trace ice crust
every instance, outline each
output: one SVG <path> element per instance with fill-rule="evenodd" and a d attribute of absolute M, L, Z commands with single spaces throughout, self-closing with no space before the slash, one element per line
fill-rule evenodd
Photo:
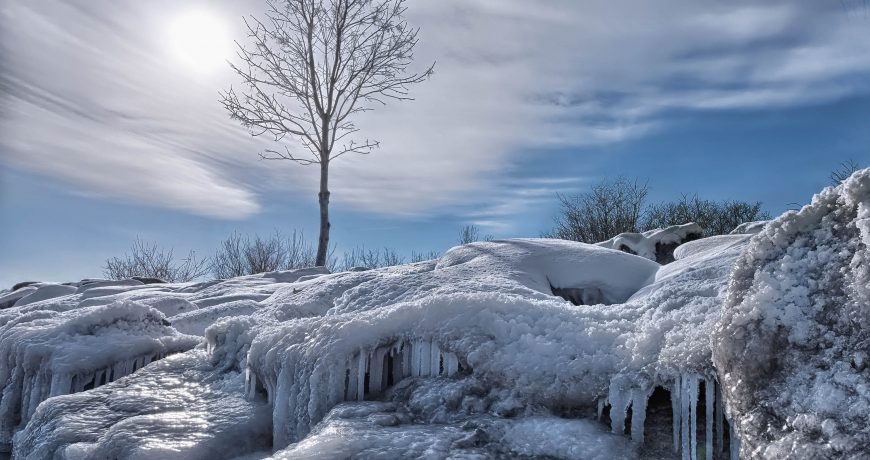
<path fill-rule="evenodd" d="M 809 206 L 742 233 L 685 242 L 696 229 L 689 225 L 635 238 L 630 253 L 594 245 L 546 239 L 522 239 L 475 243 L 451 249 L 438 260 L 381 269 L 330 274 L 320 270 L 282 272 L 200 283 L 158 284 L 95 282 L 75 284 L 75 291 L 32 285 L 15 302 L 42 289 L 52 297 L 0 310 L 0 350 L 5 361 L 6 388 L 38 388 L 41 395 L 50 383 L 10 385 L 12 374 L 44 369 L 53 375 L 84 375 L 152 352 L 157 343 L 179 343 L 178 353 L 145 365 L 134 362 L 125 377 L 91 389 L 70 381 L 67 392 L 27 407 L 29 423 L 9 412 L 5 389 L 0 410 L 16 458 L 409 458 L 814 458 L 867 456 L 870 406 L 868 340 L 870 270 L 865 250 L 870 237 L 870 171 L 862 171 L 839 187 L 825 190 Z M 118 324 L 118 346 L 96 355 L 96 345 L 68 331 L 93 330 L 95 324 Z M 666 266 L 652 261 L 655 242 L 677 246 Z"/>

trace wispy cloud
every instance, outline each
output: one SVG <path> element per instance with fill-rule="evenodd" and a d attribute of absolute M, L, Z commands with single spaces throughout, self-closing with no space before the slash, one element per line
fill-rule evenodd
<path fill-rule="evenodd" d="M 666 127 L 672 111 L 723 111 L 797 107 L 869 92 L 870 22 L 836 2 L 705 2 L 666 0 L 661 2 L 481 0 L 416 0 L 409 4 L 412 22 L 422 27 L 421 64 L 438 60 L 436 77 L 415 89 L 416 102 L 392 105 L 366 116 L 360 124 L 366 136 L 381 140 L 383 149 L 367 157 L 343 158 L 334 166 L 334 200 L 378 213 L 413 214 L 440 207 L 491 203 L 473 219 L 496 227 L 508 215 L 536 203 L 535 189 L 548 195 L 566 183 L 528 185 L 520 189 L 504 180 L 505 173 L 529 148 L 603 145 L 636 138 Z M 179 2 L 158 1 L 144 2 L 7 2 L 0 11 L 4 61 L 0 73 L 0 93 L 4 99 L 0 143 L 3 162 L 65 181 L 82 192 L 223 218 L 247 218 L 275 193 L 313 193 L 315 176 L 311 170 L 257 161 L 255 153 L 266 145 L 264 139 L 252 140 L 220 111 L 216 92 L 233 81 L 228 71 L 209 76 L 192 75 L 168 57 L 164 29 L 180 9 Z M 258 11 L 260 1 L 210 2 L 211 8 L 235 25 L 242 14 Z"/>

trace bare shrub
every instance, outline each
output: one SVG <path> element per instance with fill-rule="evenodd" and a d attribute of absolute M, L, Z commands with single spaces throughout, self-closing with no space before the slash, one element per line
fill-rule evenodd
<path fill-rule="evenodd" d="M 360 267 L 372 269 L 399 265 L 403 264 L 405 259 L 400 255 L 394 249 L 385 247 L 382 249 L 366 249 L 363 245 L 352 249 L 343 253 L 342 260 L 338 267 L 339 270 L 347 270 Z"/>
<path fill-rule="evenodd" d="M 420 252 L 416 251 L 412 251 L 409 260 L 410 263 L 416 263 L 431 260 L 437 259 L 440 257 L 440 253 L 438 251 Z"/>
<path fill-rule="evenodd" d="M 702 199 L 697 196 L 683 195 L 680 201 L 668 202 L 650 206 L 644 215 L 643 229 L 648 230 L 693 222 L 701 226 L 705 232 L 705 236 L 728 234 L 742 223 L 769 219 L 770 215 L 761 210 L 763 204 L 759 202 L 752 203 L 737 201 L 728 201 L 718 202 Z"/>
<path fill-rule="evenodd" d="M 848 159 L 848 160 L 841 162 L 838 168 L 830 173 L 830 178 L 831 184 L 835 186 L 838 185 L 847 179 L 855 172 L 859 170 L 860 166 L 852 159 Z"/>
<path fill-rule="evenodd" d="M 277 231 L 267 237 L 256 235 L 252 238 L 243 236 L 237 232 L 232 232 L 220 245 L 211 262 L 211 270 L 216 279 L 222 279 L 267 272 L 311 267 L 315 265 L 315 251 L 313 245 L 305 239 L 304 232 L 294 230 L 290 236 L 285 238 Z"/>
<path fill-rule="evenodd" d="M 481 237 L 481 232 L 479 227 L 475 225 L 471 224 L 463 226 L 460 230 L 460 235 L 458 241 L 460 245 L 468 244 L 479 241 L 491 241 L 494 239 L 493 235 L 488 234 Z"/>
<path fill-rule="evenodd" d="M 130 251 L 120 258 L 114 257 L 106 260 L 104 274 L 107 278 L 119 280 L 135 277 L 157 278 L 169 282 L 188 282 L 204 276 L 208 271 L 208 259 L 198 260 L 194 251 L 190 251 L 186 258 L 176 260 L 172 249 L 166 250 L 161 248 L 155 243 L 146 243 L 137 237 L 132 246 Z"/>
<path fill-rule="evenodd" d="M 560 209 L 555 221 L 555 228 L 542 236 L 592 243 L 605 241 L 621 233 L 638 232 L 693 222 L 705 229 L 705 236 L 727 234 L 742 223 L 768 219 L 770 215 L 763 211 L 761 202 L 724 201 L 720 202 L 702 199 L 695 195 L 685 195 L 679 200 L 647 206 L 648 187 L 646 183 L 620 177 L 613 180 L 606 180 L 594 186 L 588 192 L 570 196 L 557 195 L 560 202 Z"/>
<path fill-rule="evenodd" d="M 560 201 L 560 211 L 555 220 L 555 228 L 544 236 L 590 243 L 604 241 L 623 232 L 638 232 L 641 227 L 645 202 L 648 192 L 648 184 L 629 180 L 623 176 L 612 180 L 605 180 L 593 186 L 589 192 L 570 196 L 556 195 Z"/>

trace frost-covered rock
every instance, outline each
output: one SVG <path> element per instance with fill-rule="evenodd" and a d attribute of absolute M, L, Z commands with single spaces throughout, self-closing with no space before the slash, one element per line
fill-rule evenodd
<path fill-rule="evenodd" d="M 870 170 L 862 170 L 837 187 L 828 188 L 814 197 L 811 204 L 796 212 L 789 212 L 766 225 L 739 259 L 732 274 L 725 312 L 714 334 L 714 357 L 731 415 L 734 419 L 741 439 L 743 456 L 757 458 L 866 458 L 870 453 L 870 370 L 866 365 L 870 348 Z"/>
<path fill-rule="evenodd" d="M 693 222 L 685 224 L 673 226 L 662 229 L 655 229 L 640 233 L 623 233 L 603 242 L 596 243 L 596 245 L 637 255 L 657 262 L 661 264 L 668 264 L 674 260 L 673 252 L 677 247 L 686 242 L 701 238 L 704 233 L 702 228 Z"/>

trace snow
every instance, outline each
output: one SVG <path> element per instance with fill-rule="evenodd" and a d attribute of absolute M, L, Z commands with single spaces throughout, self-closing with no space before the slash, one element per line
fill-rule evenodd
<path fill-rule="evenodd" d="M 760 226 L 762 230 L 688 241 L 701 234 L 693 224 L 619 238 L 597 245 L 546 239 L 519 239 L 476 243 L 455 247 L 436 260 L 386 268 L 330 274 L 319 268 L 194 283 L 169 284 L 99 281 L 73 283 L 74 290 L 33 284 L 15 302 L 42 289 L 45 297 L 0 311 L 0 378 L 6 386 L 0 398 L 0 421 L 5 443 L 18 456 L 70 458 L 408 458 L 718 458 L 853 455 L 867 451 L 870 393 L 866 332 L 869 270 L 864 249 L 870 238 L 870 171 L 816 197 L 810 206 Z"/>
<path fill-rule="evenodd" d="M 172 398 L 182 380 L 236 382 L 199 393 L 182 408 L 194 412 L 226 399 L 268 408 L 268 420 L 255 423 L 258 434 L 281 455 L 346 452 L 397 457 L 404 453 L 429 452 L 435 457 L 464 453 L 605 458 L 618 451 L 631 458 L 644 443 L 656 442 L 644 436 L 645 404 L 655 385 L 682 391 L 674 382 L 683 374 L 712 376 L 709 342 L 703 333 L 717 320 L 729 265 L 739 253 L 743 240 L 713 246 L 715 257 L 701 249 L 665 267 L 645 258 L 598 246 L 555 240 L 527 239 L 477 243 L 451 249 L 440 260 L 375 270 L 332 274 L 304 272 L 259 275 L 212 282 L 180 284 L 101 283 L 79 292 L 14 309 L 16 314 L 80 316 L 86 310 L 133 304 L 165 320 L 166 337 L 186 338 L 185 333 L 204 335 L 206 357 L 199 349 L 160 360 L 116 382 L 44 402 L 15 439 L 15 448 L 65 455 L 71 458 L 106 455 L 139 446 L 144 458 L 173 456 L 153 445 L 156 438 L 190 437 L 191 443 L 173 447 L 179 456 L 195 455 L 234 441 L 221 420 L 205 423 L 194 414 L 182 423 L 172 411 L 150 412 L 145 398 L 140 405 L 112 388 L 150 388 L 148 396 Z M 379 408 L 372 420 L 392 420 L 388 415 L 406 410 L 412 418 L 387 425 L 335 415 L 336 406 L 362 410 L 373 400 L 388 401 L 393 409 Z M 593 420 L 598 405 L 612 413 L 611 431 Z M 617 428 L 630 410 L 634 413 L 628 437 Z M 96 413 L 105 423 L 84 426 Z M 265 449 L 251 444 L 241 456 Z M 586 416 L 563 418 L 563 411 Z"/>
<path fill-rule="evenodd" d="M 735 228 L 731 233 L 732 235 L 749 234 L 756 234 L 761 232 L 764 228 L 770 221 L 768 220 L 759 221 L 749 222 L 744 223 Z"/>
<path fill-rule="evenodd" d="M 866 456 L 870 448 L 870 377 L 864 357 L 869 344 L 870 304 L 870 169 L 858 172 L 839 186 L 827 188 L 799 211 L 792 211 L 769 223 L 754 237 L 733 270 L 724 314 L 715 330 L 714 358 L 724 389 L 725 402 L 740 434 L 741 454 L 746 457 L 857 458 Z"/>

